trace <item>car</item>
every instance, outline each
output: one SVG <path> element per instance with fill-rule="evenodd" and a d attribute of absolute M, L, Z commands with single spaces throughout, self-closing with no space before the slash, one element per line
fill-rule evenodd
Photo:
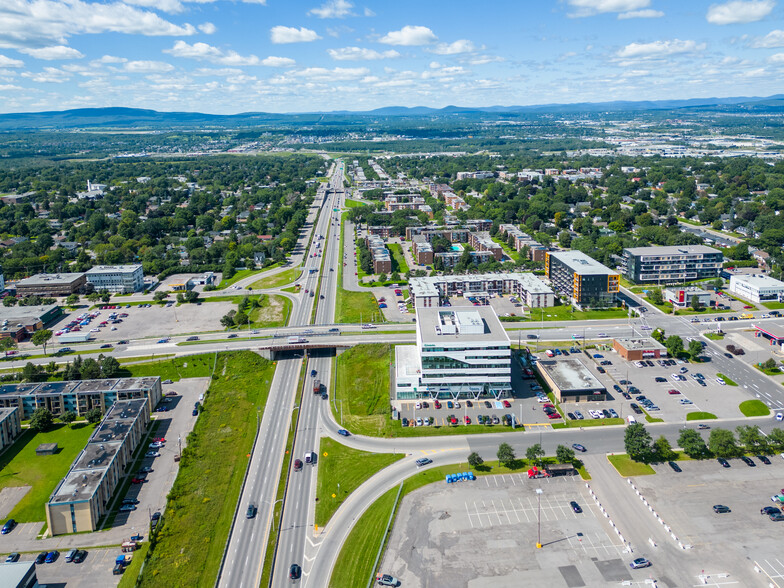
<path fill-rule="evenodd" d="M 451 401 L 447 401 L 447 408 L 449 409 L 453 409 L 454 407 L 454 403 L 450 400 Z"/>
<path fill-rule="evenodd" d="M 625 392 L 621 392 L 622 397 L 627 400 L 631 400 L 631 396 L 629 393 Z"/>
<path fill-rule="evenodd" d="M 598 368 L 596 368 L 599 373 L 602 374 L 606 373 L 606 371 L 603 367 L 599 366 L 596 367 Z"/>
<path fill-rule="evenodd" d="M 20 559 L 20 554 L 17 552 L 13 552 L 8 555 L 5 561 L 7 563 L 11 563 L 16 562 Z"/>
<path fill-rule="evenodd" d="M 609 411 L 611 418 L 619 418 L 618 415 L 618 414 L 615 410 L 611 408 Z"/>
<path fill-rule="evenodd" d="M 750 458 L 746 456 L 742 456 L 740 459 L 750 467 L 756 467 L 756 463 Z"/>
<path fill-rule="evenodd" d="M 679 371 L 682 375 L 683 374 L 688 372 L 688 369 L 685 367 L 681 367 Z"/>
<path fill-rule="evenodd" d="M 416 426 L 420 427 L 423 426 L 423 419 L 421 418 L 417 418 L 416 421 Z"/>
<path fill-rule="evenodd" d="M 491 402 L 486 400 L 484 403 L 485 408 L 490 409 L 492 408 L 492 406 Z"/>
<path fill-rule="evenodd" d="M 668 389 L 668 394 L 673 395 L 678 395 L 682 393 L 679 390 L 675 389 L 670 389 L 669 391 Z"/>
<path fill-rule="evenodd" d="M 570 420 L 576 420 L 574 413 L 570 412 L 569 413 L 568 411 L 567 416 Z"/>
<path fill-rule="evenodd" d="M 59 551 L 55 550 L 48 552 L 45 559 L 45 563 L 49 564 L 55 562 L 59 556 Z"/>
<path fill-rule="evenodd" d="M 578 420 L 583 420 L 584 418 L 584 416 L 580 411 L 576 410 L 575 409 L 574 413 Z"/>
<path fill-rule="evenodd" d="M 164 446 L 164 443 L 160 441 L 154 441 L 148 445 L 151 448 L 159 448 Z"/>
<path fill-rule="evenodd" d="M 764 507 L 760 510 L 760 514 L 762 515 L 781 514 L 781 510 L 779 508 L 771 506 L 766 506 L 768 507 Z"/>
<path fill-rule="evenodd" d="M 725 468 L 729 468 L 730 466 L 729 462 L 726 459 L 722 458 L 717 458 L 718 464 L 719 462 L 721 466 Z"/>
<path fill-rule="evenodd" d="M 250 505 L 249 503 L 246 513 L 246 518 L 249 519 L 255 518 L 258 509 L 257 508 L 252 502 Z"/>
<path fill-rule="evenodd" d="M 652 565 L 650 561 L 645 558 L 635 558 L 630 564 L 631 569 L 637 569 L 649 567 Z"/>
<path fill-rule="evenodd" d="M 575 444 L 572 444 L 572 448 L 580 452 L 586 452 L 586 448 L 582 445 L 577 443 L 573 443 Z"/>
<path fill-rule="evenodd" d="M 694 403 L 689 399 L 685 398 L 682 398 L 678 400 L 681 405 L 691 405 Z"/>
<path fill-rule="evenodd" d="M 8 534 L 17 526 L 17 522 L 13 519 L 9 519 L 4 525 L 0 531 L 0 534 L 4 534 L 2 535 Z"/>
<path fill-rule="evenodd" d="M 466 425 L 470 425 L 471 423 L 472 422 L 470 417 L 466 416 L 464 417 L 464 421 Z"/>
<path fill-rule="evenodd" d="M 397 587 L 401 585 L 400 580 L 388 574 L 378 574 L 376 578 L 378 585 L 384 586 Z"/>
<path fill-rule="evenodd" d="M 437 400 L 435 400 L 434 403 L 434 407 L 437 409 L 441 409 L 441 403 Z"/>
<path fill-rule="evenodd" d="M 555 412 L 547 415 L 549 419 L 560 419 L 561 417 L 560 413 L 556 412 Z"/>
<path fill-rule="evenodd" d="M 767 456 L 761 455 L 757 455 L 757 457 L 763 464 L 767 465 L 771 465 L 771 461 L 770 460 Z"/>
<path fill-rule="evenodd" d="M 107 343 L 100 346 L 101 349 L 107 349 L 112 347 L 112 344 Z"/>
<path fill-rule="evenodd" d="M 698 427 L 698 429 L 702 430 L 706 430 L 710 429 L 710 426 L 705 424 L 699 424 Z"/>
<path fill-rule="evenodd" d="M 601 354 L 593 354 L 593 358 L 598 359 L 602 359 L 605 357 Z"/>
<path fill-rule="evenodd" d="M 494 425 L 496 425 L 500 423 L 500 420 L 498 416 L 496 415 L 492 415 L 492 421 Z M 560 418 L 560 415 L 559 416 Z"/>
<path fill-rule="evenodd" d="M 68 563 L 72 562 L 74 558 L 78 551 L 79 550 L 74 548 L 74 549 L 69 550 L 64 559 L 66 563 Z"/>
<path fill-rule="evenodd" d="M 350 432 L 348 430 L 344 429 L 340 429 L 337 431 L 339 435 L 346 437 L 350 436 Z"/>
<path fill-rule="evenodd" d="M 784 521 L 784 514 L 780 513 L 774 513 L 768 516 L 771 521 L 781 522 L 779 521 Z"/>
<path fill-rule="evenodd" d="M 511 408 L 511 404 L 508 400 L 504 400 L 503 403 L 503 407 L 506 408 Z"/>
<path fill-rule="evenodd" d="M 295 459 L 294 462 L 293 467 L 294 465 L 294 471 L 299 471 L 301 470 L 303 466 L 303 462 L 299 459 Z"/>
<path fill-rule="evenodd" d="M 609 360 L 604 360 L 600 362 L 601 366 L 611 366 L 612 364 L 613 363 Z"/>
<path fill-rule="evenodd" d="M 160 455 L 160 453 L 156 451 L 149 451 L 145 453 L 145 457 L 159 457 Z"/>
<path fill-rule="evenodd" d="M 626 386 L 631 386 L 632 384 L 632 382 L 624 379 L 619 381 L 620 384 Z"/>
<path fill-rule="evenodd" d="M 301 576 L 301 568 L 298 564 L 294 563 L 290 566 L 289 574 L 289 578 L 293 580 L 299 579 Z"/>
<path fill-rule="evenodd" d="M 146 480 L 144 477 L 134 477 L 131 479 L 131 483 L 134 484 L 142 484 L 147 481 Z"/>
<path fill-rule="evenodd" d="M 715 513 L 730 513 L 731 509 L 727 506 L 723 505 L 715 505 L 714 504 L 713 509 Z"/>
<path fill-rule="evenodd" d="M 77 551 L 72 560 L 72 562 L 78 564 L 78 563 L 82 563 L 86 558 L 88 552 L 85 550 L 77 550 Z"/>
<path fill-rule="evenodd" d="M 583 512 L 582 509 L 579 504 L 575 501 L 570 501 L 570 506 L 572 509 L 574 513 L 578 514 Z"/>
<path fill-rule="evenodd" d="M 124 504 L 120 506 L 119 511 L 122 512 L 131 512 L 136 510 L 137 509 L 136 505 L 130 504 Z"/>
<path fill-rule="evenodd" d="M 721 385 L 726 385 L 726 381 L 723 378 L 719 377 L 715 380 Z"/>
<path fill-rule="evenodd" d="M 133 504 L 131 505 L 139 504 L 140 500 L 133 498 L 126 498 L 122 500 L 122 504 Z"/>
<path fill-rule="evenodd" d="M 237 338 L 238 336 L 239 335 L 235 333 L 233 334 L 229 334 L 227 338 L 230 339 Z"/>
<path fill-rule="evenodd" d="M 608 409 L 602 409 L 602 411 L 601 411 L 605 419 L 606 418 L 612 418 L 612 416 Z"/>
<path fill-rule="evenodd" d="M 199 337 L 197 336 L 190 336 L 186 338 L 186 341 L 198 341 L 199 339 Z"/>
<path fill-rule="evenodd" d="M 418 467 L 422 467 L 431 463 L 432 463 L 432 460 L 428 458 L 420 458 L 415 461 L 415 463 Z"/>
<path fill-rule="evenodd" d="M 680 473 L 683 471 L 677 463 L 673 461 L 669 461 L 668 464 L 676 473 Z"/>
<path fill-rule="evenodd" d="M 36 556 L 35 563 L 37 565 L 41 565 L 45 563 L 46 557 L 48 552 L 44 551 L 45 552 L 41 552 Z"/>
<path fill-rule="evenodd" d="M 614 383 L 613 388 L 616 392 L 622 392 L 622 388 L 616 384 L 615 385 Z"/>

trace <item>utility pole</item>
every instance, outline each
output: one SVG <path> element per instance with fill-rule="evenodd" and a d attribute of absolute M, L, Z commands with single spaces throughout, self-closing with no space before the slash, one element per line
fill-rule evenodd
<path fill-rule="evenodd" d="M 541 496 L 543 492 L 541 489 L 536 489 L 537 496 L 538 500 L 538 515 L 537 519 L 538 533 L 538 537 L 536 547 L 538 548 L 542 548 L 541 539 Z"/>

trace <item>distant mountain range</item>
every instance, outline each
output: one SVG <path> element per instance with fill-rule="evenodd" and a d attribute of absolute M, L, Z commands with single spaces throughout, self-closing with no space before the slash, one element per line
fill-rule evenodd
<path fill-rule="evenodd" d="M 245 127 L 276 123 L 298 125 L 334 122 L 338 123 L 352 117 L 441 117 L 445 116 L 492 117 L 532 114 L 575 114 L 582 113 L 687 110 L 727 112 L 784 112 L 784 93 L 764 98 L 756 97 L 741 97 L 646 101 L 619 101 L 592 103 L 548 104 L 525 106 L 505 106 L 471 107 L 448 106 L 443 108 L 390 106 L 368 111 L 342 111 L 282 114 L 254 112 L 231 115 L 217 115 L 194 112 L 169 112 L 121 107 L 93 108 L 27 113 L 0 114 L 0 130 L 46 130 L 74 128 L 162 128 L 209 127 Z"/>

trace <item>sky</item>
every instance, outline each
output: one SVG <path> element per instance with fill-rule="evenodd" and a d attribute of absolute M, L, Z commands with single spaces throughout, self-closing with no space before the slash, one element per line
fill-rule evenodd
<path fill-rule="evenodd" d="M 737 0 L 713 2 L 695 0 L 383 0 L 0 0 L 0 113 L 115 106 L 227 114 L 250 112 L 362 111 L 387 106 L 481 106 L 771 95 L 784 92 L 784 0 Z"/>

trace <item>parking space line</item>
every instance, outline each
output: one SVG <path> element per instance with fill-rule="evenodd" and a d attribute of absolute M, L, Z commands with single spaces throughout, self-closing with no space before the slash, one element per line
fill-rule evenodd
<path fill-rule="evenodd" d="M 495 514 L 498 519 L 499 524 L 503 524 L 503 521 L 499 512 L 494 502 L 494 500 L 491 500 Z"/>
<path fill-rule="evenodd" d="M 465 506 L 467 515 L 469 522 L 470 523 L 472 528 L 474 528 L 474 525 L 472 520 L 472 516 L 468 507 L 467 501 L 464 501 Z"/>
<path fill-rule="evenodd" d="M 513 512 L 514 512 L 517 518 L 518 522 L 521 522 L 519 514 L 517 510 L 512 503 L 511 499 L 510 498 L 510 503 L 512 511 Z"/>

